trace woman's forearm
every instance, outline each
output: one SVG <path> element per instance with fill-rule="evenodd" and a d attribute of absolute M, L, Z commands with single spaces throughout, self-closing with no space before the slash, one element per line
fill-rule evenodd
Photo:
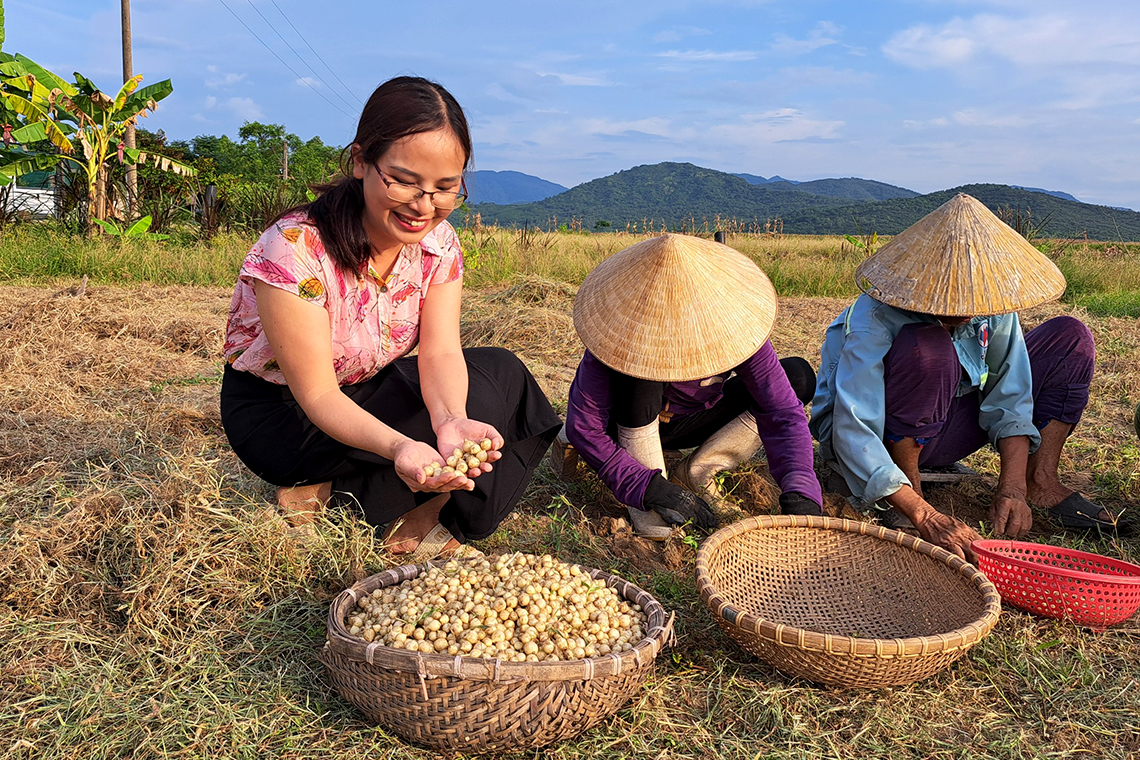
<path fill-rule="evenodd" d="M 309 420 L 325 433 L 336 440 L 351 447 L 375 453 L 385 458 L 394 460 L 396 448 L 409 438 L 387 425 L 360 407 L 336 387 L 303 400 L 298 399 Z"/>
<path fill-rule="evenodd" d="M 468 379 L 467 366 L 463 355 L 460 351 L 435 354 L 421 352 L 418 358 L 421 391 L 431 419 L 433 429 L 437 431 L 446 420 L 467 418 L 466 403 L 468 391 Z"/>
<path fill-rule="evenodd" d="M 407 439 L 356 404 L 341 391 L 333 367 L 332 347 L 328 313 L 320 307 L 306 303 L 295 295 L 258 281 L 254 286 L 258 302 L 258 311 L 266 336 L 293 395 L 311 422 L 331 437 L 344 444 L 392 459 L 398 445 Z"/>

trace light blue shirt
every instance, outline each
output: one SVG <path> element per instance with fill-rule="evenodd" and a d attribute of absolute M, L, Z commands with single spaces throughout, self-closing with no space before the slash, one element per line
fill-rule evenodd
<path fill-rule="evenodd" d="M 884 358 L 902 327 L 915 322 L 939 324 L 934 316 L 891 307 L 863 294 L 838 317 L 826 330 L 809 430 L 820 443 L 821 457 L 837 462 L 858 506 L 866 508 L 911 483 L 889 455 L 884 443 L 885 416 Z M 1040 443 L 1040 435 L 1032 420 L 1033 402 L 1030 363 L 1017 313 L 975 318 L 956 328 L 951 335 L 964 375 L 955 395 L 961 396 L 980 388 L 979 426 L 986 431 L 992 445 L 1007 437 L 1027 435 L 1033 452 Z"/>

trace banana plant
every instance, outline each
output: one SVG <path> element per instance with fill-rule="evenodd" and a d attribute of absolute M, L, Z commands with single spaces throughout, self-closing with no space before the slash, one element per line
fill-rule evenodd
<path fill-rule="evenodd" d="M 46 104 L 51 98 L 51 91 L 43 83 L 69 89 L 69 84 L 29 59 L 0 52 L 0 145 L 0 184 L 7 185 L 12 183 L 16 177 L 30 172 L 53 169 L 63 158 L 59 152 L 38 150 L 34 146 L 47 141 L 59 151 L 70 150 L 69 127 L 54 120 Z"/>
<path fill-rule="evenodd" d="M 125 224 L 121 225 L 111 221 L 106 221 L 97 219 L 92 220 L 108 234 L 118 238 L 122 241 L 129 239 L 141 239 L 158 241 L 168 239 L 170 235 L 149 232 L 152 222 L 152 217 L 148 215 L 139 219 L 129 226 Z"/>
<path fill-rule="evenodd" d="M 157 102 L 173 93 L 170 79 L 139 89 L 142 75 L 131 77 L 113 97 L 99 90 L 89 79 L 75 72 L 75 83 L 68 82 L 22 55 L 0 54 L 0 106 L 6 112 L 15 113 L 24 124 L 14 128 L 9 121 L 4 131 L 5 153 L 0 154 L 0 182 L 29 170 L 43 169 L 62 161 L 69 161 L 81 168 L 88 184 L 88 220 L 104 220 L 109 215 L 107 186 L 111 158 L 126 164 L 152 163 L 158 169 L 185 175 L 196 174 L 193 167 L 161 155 L 124 147 L 126 129 L 156 109 Z M 27 152 L 7 151 L 11 143 L 23 146 L 46 139 L 61 152 L 48 159 L 41 155 L 33 160 Z"/>

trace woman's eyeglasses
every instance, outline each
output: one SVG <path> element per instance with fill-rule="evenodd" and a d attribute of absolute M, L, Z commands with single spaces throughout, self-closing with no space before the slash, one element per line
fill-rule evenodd
<path fill-rule="evenodd" d="M 387 190 L 387 194 L 390 199 L 402 203 L 411 203 L 426 195 L 435 208 L 443 210 L 450 210 L 456 208 L 468 197 L 466 192 L 460 191 L 427 191 L 417 186 L 388 179 L 379 167 L 375 167 Z"/>

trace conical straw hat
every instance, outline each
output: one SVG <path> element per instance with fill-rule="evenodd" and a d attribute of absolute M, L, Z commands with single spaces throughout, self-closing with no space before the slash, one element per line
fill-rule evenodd
<path fill-rule="evenodd" d="M 1010 313 L 1057 299 L 1063 294 L 1067 283 L 1058 268 L 1019 234 L 999 219 L 981 202 L 966 194 L 959 194 L 895 237 L 855 270 L 855 279 L 860 289 L 877 300 L 895 307 L 940 316 L 969 317 Z"/>
<path fill-rule="evenodd" d="M 766 342 L 776 315 L 776 295 L 770 280 L 751 260 L 728 246 L 689 236 L 668 234 L 627 247 L 601 263 L 588 275 L 578 291 L 574 306 L 574 325 L 585 347 L 608 367 L 637 378 L 656 381 L 677 382 L 706 378 L 733 368 L 755 353 Z"/>

